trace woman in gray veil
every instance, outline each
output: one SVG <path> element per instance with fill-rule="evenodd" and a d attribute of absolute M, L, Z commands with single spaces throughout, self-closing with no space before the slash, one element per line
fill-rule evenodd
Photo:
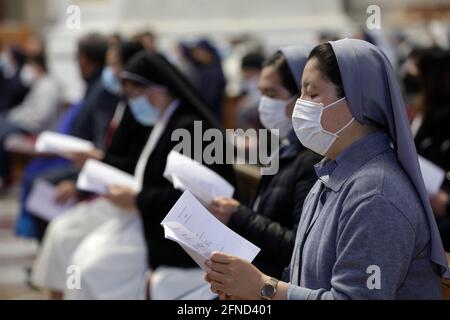
<path fill-rule="evenodd" d="M 303 74 L 301 98 L 297 101 L 293 116 L 293 125 L 297 135 L 303 145 L 325 157 L 315 168 L 318 180 L 305 201 L 296 239 L 296 243 L 290 266 L 290 279 L 286 283 L 266 276 L 248 262 L 222 253 L 214 253 L 206 264 L 211 270 L 206 277 L 212 290 L 220 294 L 221 298 L 268 299 L 441 299 L 440 278 L 448 269 L 444 251 L 425 189 L 403 102 L 393 69 L 384 53 L 374 46 L 362 40 L 345 39 L 319 45 L 311 53 Z"/>

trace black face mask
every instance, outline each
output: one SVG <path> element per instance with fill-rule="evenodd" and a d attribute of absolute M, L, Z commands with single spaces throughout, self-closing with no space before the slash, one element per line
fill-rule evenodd
<path fill-rule="evenodd" d="M 418 77 L 410 74 L 408 72 L 403 78 L 403 85 L 406 93 L 409 94 L 415 94 L 421 91 L 421 86 L 420 81 Z"/>

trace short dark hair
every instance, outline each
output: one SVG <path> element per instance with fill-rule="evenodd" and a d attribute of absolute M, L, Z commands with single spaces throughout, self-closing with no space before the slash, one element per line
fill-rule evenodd
<path fill-rule="evenodd" d="M 108 42 L 106 38 L 100 34 L 96 33 L 92 33 L 85 36 L 79 41 L 78 46 L 78 52 L 84 54 L 92 63 L 97 64 L 101 69 L 105 64 L 106 54 L 108 47 Z"/>
<path fill-rule="evenodd" d="M 317 67 L 320 71 L 329 81 L 333 83 L 336 89 L 336 93 L 339 98 L 344 97 L 345 93 L 339 67 L 336 56 L 334 52 L 330 43 L 322 43 L 315 47 L 311 52 L 308 58 L 308 60 L 315 58 L 317 59 Z"/>
<path fill-rule="evenodd" d="M 293 95 L 300 93 L 300 89 L 297 85 L 293 75 L 290 69 L 287 61 L 285 57 L 282 52 L 278 51 L 270 57 L 264 62 L 263 67 L 271 66 L 275 68 L 279 74 L 281 78 L 282 85 Z"/>

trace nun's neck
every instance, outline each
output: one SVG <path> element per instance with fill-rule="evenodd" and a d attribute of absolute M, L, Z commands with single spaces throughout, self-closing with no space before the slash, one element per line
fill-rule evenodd
<path fill-rule="evenodd" d="M 340 134 L 338 139 L 334 143 L 326 155 L 327 158 L 334 160 L 344 151 L 351 145 L 357 141 L 378 130 L 373 127 L 360 124 L 356 121 L 355 121 Z"/>

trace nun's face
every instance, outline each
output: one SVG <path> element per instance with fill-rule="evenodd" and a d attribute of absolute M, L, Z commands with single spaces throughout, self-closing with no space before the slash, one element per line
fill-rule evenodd
<path fill-rule="evenodd" d="M 342 98 L 337 95 L 335 86 L 317 67 L 317 60 L 314 58 L 309 60 L 304 69 L 302 81 L 302 94 L 301 99 L 323 104 L 323 106 L 327 106 Z M 334 106 L 323 111 L 321 121 L 322 127 L 329 132 L 336 132 L 348 123 L 353 118 L 348 107 L 346 99 Z"/>

